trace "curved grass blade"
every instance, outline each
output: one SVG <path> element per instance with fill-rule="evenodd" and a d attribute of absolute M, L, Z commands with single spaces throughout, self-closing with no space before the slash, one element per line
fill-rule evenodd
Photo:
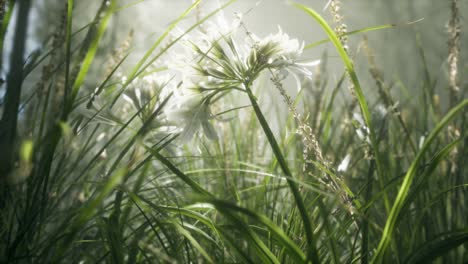
<path fill-rule="evenodd" d="M 131 199 L 131 200 L 135 205 L 144 218 L 146 223 L 148 224 L 155 235 L 159 241 L 165 252 L 168 256 L 172 256 L 169 252 L 169 248 L 173 248 L 174 247 L 174 243 L 171 238 L 171 236 L 166 233 L 165 229 L 161 227 L 161 225 L 160 221 L 155 221 L 161 231 L 167 239 L 168 243 L 169 243 L 169 247 L 164 243 L 163 239 L 157 230 L 157 228 L 152 222 L 147 214 L 146 214 L 144 209 L 142 208 L 144 204 L 142 204 L 142 202 L 141 197 L 131 192 L 128 192 L 128 194 Z"/>
<path fill-rule="evenodd" d="M 354 87 L 357 99 L 359 103 L 362 115 L 365 123 L 369 130 L 369 135 L 378 173 L 378 177 L 381 187 L 384 185 L 384 179 L 382 171 L 382 164 L 379 153 L 379 148 L 377 139 L 371 117 L 368 105 L 355 70 L 353 63 L 333 29 L 330 26 L 316 11 L 303 5 L 297 3 L 293 3 L 294 6 L 302 10 L 318 22 L 333 43 L 343 62 L 344 63 Z M 389 211 L 390 207 L 386 192 L 384 194 L 384 198 L 385 208 Z"/>
<path fill-rule="evenodd" d="M 379 245 L 371 262 L 372 263 L 381 263 L 391 239 L 398 217 L 407 197 L 409 194 L 409 189 L 417 171 L 419 163 L 423 158 L 425 153 L 429 148 L 430 146 L 444 126 L 458 114 L 468 106 L 468 99 L 466 99 L 450 110 L 431 132 L 420 151 L 418 153 L 416 157 L 413 161 L 405 176 L 402 184 L 399 190 L 390 214 L 387 219 Z"/>
<path fill-rule="evenodd" d="M 80 89 L 83 83 L 93 61 L 96 54 L 99 43 L 104 34 L 106 30 L 111 16 L 112 16 L 116 2 L 117 1 L 113 0 L 107 8 L 105 12 L 101 22 L 99 25 L 96 35 L 92 41 L 83 61 L 75 81 L 74 82 L 71 91 L 70 97 L 67 102 L 66 106 L 64 110 L 64 118 L 66 121 L 66 118 L 72 109 L 73 108 L 73 104 Z"/>
<path fill-rule="evenodd" d="M 86 222 L 92 217 L 97 209 L 120 182 L 124 178 L 127 173 L 127 169 L 122 169 L 115 172 L 104 185 L 100 190 L 96 192 L 96 198 L 89 200 L 86 205 L 84 205 L 78 213 L 73 221 L 69 225 L 69 230 L 64 236 L 64 240 L 57 249 L 55 254 L 53 263 L 57 263 L 62 258 L 65 253 L 69 248 L 75 236 Z"/>
<path fill-rule="evenodd" d="M 420 212 L 416 217 L 416 219 L 411 224 L 415 226 L 422 226 L 424 222 L 427 218 L 428 214 L 432 212 L 432 208 L 439 204 L 450 195 L 456 192 L 460 189 L 468 190 L 468 184 L 462 184 L 460 185 L 452 186 L 449 188 L 441 191 L 434 195 L 434 198 L 426 202 L 424 208 L 417 208 Z M 415 245 L 418 241 L 417 237 L 419 229 L 418 231 L 416 228 L 411 236 L 411 240 L 408 246 L 407 245 L 408 251 L 408 255 L 412 255 L 415 251 Z M 435 238 L 432 235 L 431 238 Z"/>
<path fill-rule="evenodd" d="M 310 8 L 300 4 L 293 3 L 293 5 L 302 10 L 308 14 L 317 21 L 329 37 L 339 54 L 344 63 L 355 89 L 357 98 L 359 102 L 366 126 L 369 127 L 372 144 L 375 152 L 377 149 L 375 131 L 374 131 L 371 120 L 371 115 L 369 111 L 368 105 L 361 87 L 359 80 L 355 71 L 353 63 L 351 59 L 348 55 L 335 32 L 319 14 Z"/>
<path fill-rule="evenodd" d="M 377 26 L 364 28 L 347 32 L 346 33 L 337 35 L 339 37 L 352 35 L 362 33 L 368 32 L 385 29 L 391 28 L 399 26 L 399 24 L 385 24 L 383 25 L 379 25 Z M 318 41 L 305 45 L 304 49 L 308 49 L 316 47 L 322 44 L 324 44 L 330 42 L 330 38 L 329 38 Z M 418 19 L 418 20 L 405 23 L 402 25 L 410 25 L 418 22 L 422 20 L 423 19 Z"/>
<path fill-rule="evenodd" d="M 60 47 L 52 47 L 51 49 L 46 52 L 43 53 L 43 55 L 36 59 L 33 64 L 32 64 L 27 68 L 25 70 L 23 77 L 24 79 L 29 76 L 30 73 L 40 65 L 52 54 L 58 50 L 62 48 Z M 86 29 L 96 24 L 94 21 L 89 23 L 77 30 L 71 34 L 71 39 Z M 56 64 L 56 69 L 60 69 L 62 67 L 63 61 L 61 61 L 57 66 Z"/>
<path fill-rule="evenodd" d="M 263 215 L 257 213 L 248 209 L 240 207 L 234 204 L 220 200 L 213 199 L 209 199 L 204 201 L 213 204 L 217 210 L 224 213 L 230 211 L 234 212 L 238 212 L 247 216 L 254 220 L 259 222 L 266 226 L 272 232 L 275 237 L 281 244 L 285 248 L 291 253 L 291 257 L 298 263 L 304 263 L 306 260 L 306 256 L 300 249 L 286 234 L 283 230 L 273 223 L 270 219 Z"/>
<path fill-rule="evenodd" d="M 402 208 L 403 213 L 406 209 L 406 208 L 410 206 L 411 202 L 416 198 L 422 188 L 424 188 L 424 183 L 430 179 L 430 174 L 434 172 L 436 168 L 451 152 L 456 146 L 462 142 L 462 138 L 454 141 L 447 145 L 434 156 L 429 163 L 428 166 L 425 166 L 424 173 L 420 176 L 421 180 L 419 182 L 415 182 L 415 185 L 412 192 L 408 196 Z"/>
<path fill-rule="evenodd" d="M 213 195 L 209 192 L 201 187 L 198 183 L 193 180 L 184 173 L 177 168 L 173 163 L 158 152 L 158 151 L 146 146 L 145 145 L 146 150 L 150 153 L 162 163 L 171 171 L 178 177 L 188 185 L 195 191 L 199 194 L 204 195 L 211 197 L 213 197 Z"/>
<path fill-rule="evenodd" d="M 273 263 L 278 264 L 280 263 L 275 256 L 265 244 L 252 229 L 252 228 L 238 217 L 237 216 L 222 208 L 217 208 L 223 210 L 223 214 L 231 221 L 234 223 L 234 228 L 242 232 L 246 237 L 251 244 L 254 245 L 254 250 L 258 253 L 258 257 L 262 260 L 262 263 Z"/>
<path fill-rule="evenodd" d="M 468 228 L 463 229 L 444 233 L 439 235 L 435 238 L 427 242 L 422 245 L 410 255 L 404 263 L 422 263 L 431 263 L 437 258 L 442 256 L 446 254 L 450 251 L 468 242 Z"/>
<path fill-rule="evenodd" d="M 173 224 L 176 228 L 177 231 L 186 238 L 201 255 L 210 263 L 214 263 L 214 262 L 209 255 L 197 241 L 191 234 L 191 233 L 184 228 L 185 227 L 176 222 L 173 222 Z"/>
<path fill-rule="evenodd" d="M 339 37 L 351 35 L 355 34 L 368 32 L 378 30 L 384 29 L 391 28 L 396 26 L 396 24 L 383 24 L 385 25 L 380 25 L 378 26 L 365 28 L 347 32 L 345 34 L 341 34 L 337 35 Z M 330 38 L 326 38 L 328 39 L 323 39 L 319 41 L 318 41 L 305 45 L 304 49 L 310 49 L 329 42 L 331 41 Z"/>
<path fill-rule="evenodd" d="M 64 103 L 68 99 L 70 71 L 71 57 L 71 42 L 72 30 L 73 16 L 73 12 L 74 0 L 68 0 L 67 7 L 66 33 L 65 40 L 65 46 L 66 50 L 65 55 L 65 76 Z"/>
<path fill-rule="evenodd" d="M 311 260 L 314 263 L 319 263 L 318 253 L 316 247 L 314 243 L 312 227 L 311 222 L 302 197 L 296 184 L 293 180 L 292 174 L 290 170 L 279 146 L 262 112 L 250 87 L 249 83 L 244 84 L 246 91 L 251 103 L 258 120 L 263 129 L 266 136 L 276 158 L 283 172 L 286 176 L 286 178 L 292 192 L 301 217 L 304 227 L 306 235 L 308 248 L 308 254 L 307 261 Z"/>

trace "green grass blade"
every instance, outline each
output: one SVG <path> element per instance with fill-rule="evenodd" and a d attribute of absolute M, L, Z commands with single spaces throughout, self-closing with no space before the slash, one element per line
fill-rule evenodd
<path fill-rule="evenodd" d="M 90 200 L 87 204 L 82 207 L 73 221 L 69 225 L 69 231 L 65 234 L 63 243 L 61 243 L 56 251 L 53 263 L 57 263 L 63 256 L 72 243 L 75 236 L 86 223 L 90 219 L 92 218 L 98 208 L 104 201 L 108 196 L 121 181 L 127 173 L 127 169 L 122 169 L 115 172 L 107 181 L 104 185 L 97 193 L 95 198 Z"/>
<path fill-rule="evenodd" d="M 133 193 L 129 192 L 128 191 L 129 197 L 130 195 L 131 200 L 135 205 L 144 218 L 144 221 L 148 224 L 155 235 L 158 239 L 165 252 L 168 256 L 170 256 L 169 249 L 170 246 L 171 248 L 173 243 L 170 236 L 166 235 L 165 230 L 161 227 L 162 234 L 163 232 L 167 239 L 169 244 L 170 244 L 168 248 L 164 242 L 162 238 L 157 230 L 157 228 L 152 222 L 147 214 L 146 214 L 144 208 L 143 210 L 144 204 L 143 205 L 142 202 L 141 197 L 140 197 Z M 156 225 L 157 223 L 159 227 L 160 222 L 156 220 Z"/>
<path fill-rule="evenodd" d="M 66 50 L 65 55 L 65 84 L 64 95 L 65 101 L 64 99 L 65 103 L 67 99 L 69 95 L 68 96 L 69 88 L 70 69 L 71 59 L 71 42 L 72 30 L 73 16 L 73 12 L 74 0 L 68 0 L 67 7 L 66 33 L 65 40 L 65 46 Z"/>
<path fill-rule="evenodd" d="M 328 36 L 334 45 L 344 63 L 355 89 L 357 98 L 359 102 L 364 120 L 366 124 L 370 131 L 371 140 L 373 145 L 374 151 L 378 150 L 377 148 L 375 132 L 373 128 L 371 120 L 371 116 L 368 105 L 361 87 L 359 80 L 355 71 L 353 63 L 339 39 L 339 38 L 333 30 L 323 18 L 316 12 L 310 8 L 300 4 L 294 3 L 294 5 L 305 12 L 317 21 Z"/>
<path fill-rule="evenodd" d="M 202 256 L 210 263 L 214 263 L 214 262 L 209 255 L 191 234 L 191 233 L 184 228 L 184 227 L 179 224 L 175 222 L 173 223 L 179 233 L 183 235 Z"/>
<path fill-rule="evenodd" d="M 319 23 L 319 24 L 331 40 L 345 65 L 347 71 L 353 84 L 357 99 L 359 103 L 362 115 L 365 123 L 369 130 L 369 134 L 374 157 L 375 158 L 379 182 L 381 187 L 384 185 L 384 179 L 382 171 L 383 170 L 379 150 L 379 146 L 372 121 L 368 105 L 355 70 L 353 63 L 339 39 L 339 38 L 327 22 L 314 10 L 298 3 L 293 3 L 293 5 L 305 12 Z M 389 211 L 390 207 L 389 201 L 386 193 L 384 193 L 384 201 L 386 210 Z"/>
<path fill-rule="evenodd" d="M 443 160 L 447 158 L 447 157 L 456 146 L 462 142 L 462 138 L 454 141 L 447 145 L 442 149 L 433 157 L 431 159 L 427 167 L 425 167 L 424 172 L 419 178 L 421 178 L 420 180 L 416 179 L 414 184 L 413 191 L 408 195 L 402 208 L 403 213 L 407 209 L 420 193 L 421 189 L 424 188 L 425 184 L 431 177 L 431 173 L 434 173 L 436 168 Z"/>
<path fill-rule="evenodd" d="M 69 113 L 73 107 L 73 104 L 80 89 L 85 80 L 85 79 L 96 54 L 100 40 L 101 40 L 107 28 L 110 19 L 113 13 L 114 6 L 116 5 L 116 1 L 112 0 L 106 11 L 98 28 L 96 35 L 92 41 L 83 61 L 77 76 L 73 84 L 70 97 L 68 100 L 66 108 L 64 111 L 64 117 L 67 117 Z"/>
<path fill-rule="evenodd" d="M 385 24 L 383 25 L 382 25 L 371 27 L 364 28 L 352 31 L 346 32 L 345 34 L 337 35 L 339 37 L 357 34 L 362 33 L 379 30 L 390 28 L 397 26 L 396 24 Z M 304 49 L 310 49 L 329 42 L 331 41 L 330 38 L 326 38 L 328 39 L 325 39 L 318 41 L 305 45 Z"/>
<path fill-rule="evenodd" d="M 452 250 L 468 242 L 468 228 L 463 229 L 444 233 L 439 235 L 433 239 L 427 242 L 422 245 L 411 254 L 404 263 L 418 264 L 431 263 L 439 257 L 443 256 Z"/>
<path fill-rule="evenodd" d="M 269 143 L 272 148 L 276 158 L 283 172 L 286 176 L 287 181 L 293 194 L 295 201 L 302 219 L 306 235 L 308 248 L 308 255 L 307 259 L 312 261 L 314 263 L 319 263 L 318 253 L 314 243 L 312 227 L 310 219 L 302 197 L 300 193 L 296 183 L 292 179 L 292 174 L 290 170 L 279 146 L 258 104 L 254 95 L 253 94 L 249 83 L 245 84 L 246 91 L 258 120 L 266 136 Z"/>
<path fill-rule="evenodd" d="M 458 114 L 468 106 L 468 99 L 466 99 L 450 110 L 431 132 L 424 144 L 413 161 L 405 176 L 402 184 L 399 190 L 391 211 L 386 222 L 379 245 L 371 262 L 374 263 L 381 263 L 391 239 L 394 230 L 397 223 L 397 219 L 408 195 L 411 184 L 416 174 L 419 165 L 425 154 L 428 150 L 430 146 L 444 126 Z"/>
<path fill-rule="evenodd" d="M 293 5 L 305 12 L 317 21 L 328 36 L 335 47 L 344 63 L 352 82 L 355 86 L 356 91 L 366 125 L 368 126 L 372 133 L 372 129 L 369 125 L 371 122 L 371 117 L 370 113 L 368 109 L 367 101 L 366 101 L 361 88 L 360 83 L 355 72 L 353 63 L 340 41 L 339 38 L 333 30 L 328 24 L 317 12 L 312 9 L 300 4 L 294 3 Z"/>
<path fill-rule="evenodd" d="M 239 230 L 254 247 L 254 250 L 258 253 L 257 255 L 262 261 L 262 263 L 271 263 L 278 264 L 280 263 L 273 253 L 271 251 L 259 237 L 253 229 L 248 224 L 243 221 L 237 216 L 228 211 L 221 207 L 217 210 L 223 210 L 223 214 L 231 221 L 233 222 L 236 230 Z"/>
<path fill-rule="evenodd" d="M 212 197 L 214 196 L 209 192 L 204 189 L 196 182 L 176 167 L 170 160 L 166 158 L 158 152 L 158 151 L 151 148 L 145 146 L 146 150 L 162 163 L 172 172 L 183 181 L 188 185 L 196 192 L 200 194 Z"/>
<path fill-rule="evenodd" d="M 10 22 L 11 16 L 13 12 L 15 2 L 17 1 L 13 0 L 9 0 L 6 8 L 7 10 L 3 17 L 1 26 L 0 31 L 0 68 L 3 64 L 3 60 L 2 62 L 3 54 L 3 50 L 6 33 L 6 31 Z M 3 2 L 2 0 L 2 4 L 6 4 Z"/>
<path fill-rule="evenodd" d="M 31 0 L 25 0 L 18 3 L 18 8 L 16 18 L 16 25 L 12 43 L 13 47 L 9 59 L 9 71 L 6 76 L 6 90 L 2 101 L 2 113 L 0 123 L 0 149 L 3 149 L 0 153 L 0 180 L 4 180 L 13 168 L 14 158 L 14 144 L 17 137 L 17 128 L 22 89 L 23 89 L 23 77 L 24 67 L 23 62 L 26 49 L 26 39 L 28 27 L 28 22 L 31 5 Z"/>
<path fill-rule="evenodd" d="M 257 213 L 248 209 L 240 207 L 234 204 L 220 200 L 213 199 L 209 199 L 205 201 L 212 204 L 216 207 L 218 211 L 223 212 L 229 211 L 234 212 L 238 212 L 248 216 L 254 220 L 259 222 L 266 226 L 272 232 L 275 237 L 281 244 L 285 248 L 292 254 L 292 258 L 299 263 L 304 263 L 306 260 L 306 256 L 294 242 L 285 234 L 283 230 L 273 223 L 270 219 L 263 215 Z"/>
<path fill-rule="evenodd" d="M 40 65 L 55 52 L 56 52 L 61 49 L 60 45 L 59 47 L 54 47 L 49 50 L 46 52 L 41 56 L 34 61 L 34 63 L 30 64 L 30 66 L 25 69 L 24 75 L 23 77 L 25 78 L 29 76 L 29 74 Z M 91 22 L 77 30 L 71 34 L 71 40 L 81 32 L 90 27 L 96 24 L 95 22 Z M 65 63 L 62 60 L 57 67 L 57 69 L 61 67 L 62 67 L 62 63 Z"/>

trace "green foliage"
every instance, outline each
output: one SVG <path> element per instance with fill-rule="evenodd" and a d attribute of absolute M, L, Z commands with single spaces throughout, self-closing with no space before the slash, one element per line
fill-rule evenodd
<path fill-rule="evenodd" d="M 209 24 L 232 0 L 199 17 L 204 1 L 195 1 L 167 26 L 139 59 L 135 57 L 136 46 L 112 25 L 115 15 L 143 2 L 99 1 L 94 17 L 86 22 L 76 8 L 79 1 L 69 0 L 63 3 L 63 20 L 58 19 L 56 33 L 35 58 L 23 64 L 19 108 L 13 110 L 18 132 L 6 156 L 14 157 L 8 169 L 0 168 L 0 263 L 357 263 L 460 263 L 468 261 L 467 200 L 466 159 L 468 155 L 466 77 L 459 75 L 463 87 L 459 97 L 442 106 L 438 99 L 450 85 L 432 75 L 425 62 L 425 50 L 421 45 L 419 65 L 426 69 L 421 91 L 412 91 L 397 97 L 391 93 L 391 81 L 384 80 L 368 46 L 369 68 L 374 83 L 370 83 L 354 60 L 359 54 L 352 54 L 343 41 L 344 36 L 359 39 L 360 34 L 401 25 L 389 24 L 342 33 L 335 31 L 324 16 L 308 6 L 294 3 L 299 15 L 309 15 L 329 37 L 306 46 L 281 31 L 261 38 L 250 32 L 242 19 L 229 29 Z M 324 53 L 321 62 L 304 62 L 301 58 L 303 49 L 320 49 L 325 42 L 333 43 L 333 54 Z M 337 54 L 344 66 L 335 83 L 326 61 Z M 2 47 L 15 1 L 7 1 L 0 37 Z M 297 97 L 291 97 L 285 87 L 295 81 L 298 88 Z M 183 58 L 174 64 L 184 64 L 182 68 L 164 64 L 165 60 L 176 60 L 173 50 Z M 10 112 L 1 111 L 2 120 L 12 119 Z M 116 32 L 117 41 L 109 44 L 107 39 Z M 342 89 L 346 85 L 352 86 L 353 96 Z M 287 103 L 272 99 L 278 96 Z"/>

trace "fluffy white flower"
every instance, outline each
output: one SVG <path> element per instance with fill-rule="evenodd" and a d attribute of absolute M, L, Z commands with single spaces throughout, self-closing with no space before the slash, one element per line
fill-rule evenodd
<path fill-rule="evenodd" d="M 257 35 L 252 35 L 254 42 L 254 51 L 258 53 L 254 55 L 259 57 L 262 62 L 266 62 L 273 67 L 284 66 L 294 63 L 301 55 L 303 51 L 304 47 L 304 42 L 300 43 L 297 39 L 291 39 L 287 33 L 283 33 L 282 29 L 278 25 L 278 33 L 269 35 L 261 40 Z"/>
<path fill-rule="evenodd" d="M 172 76 L 165 74 L 163 75 L 155 74 L 145 76 L 136 78 L 128 85 L 127 89 L 123 95 L 123 99 L 127 102 L 131 104 L 135 110 L 140 111 L 143 109 L 142 114 L 145 115 L 151 115 L 154 110 L 158 107 L 157 103 L 160 98 L 164 98 L 164 91 L 173 89 L 173 82 L 171 82 Z"/>
<path fill-rule="evenodd" d="M 215 22 L 208 22 L 181 42 L 183 50 L 175 52 L 168 67 L 181 81 L 182 86 L 174 91 L 174 95 L 166 109 L 165 115 L 169 124 L 178 127 L 177 131 L 181 133 L 180 137 L 186 140 L 192 138 L 194 134 L 202 128 L 207 137 L 214 140 L 218 137 L 210 122 L 213 118 L 210 109 L 212 103 L 220 104 L 221 98 L 232 90 L 241 90 L 245 82 L 256 78 L 267 69 L 285 78 L 291 72 L 300 88 L 301 84 L 298 74 L 310 79 L 313 73 L 307 68 L 317 65 L 319 61 L 305 63 L 298 61 L 304 49 L 304 43 L 290 37 L 279 28 L 277 34 L 271 34 L 262 39 L 249 33 L 247 41 L 238 43 L 235 34 L 236 29 L 240 26 L 242 17 L 238 15 L 234 25 L 229 25 L 222 19 Z"/>
<path fill-rule="evenodd" d="M 179 137 L 186 141 L 192 138 L 194 135 L 201 127 L 206 135 L 210 139 L 217 139 L 217 134 L 213 127 L 209 121 L 211 118 L 211 113 L 209 103 L 204 98 L 202 94 L 194 91 L 185 90 L 184 93 L 176 94 L 173 97 L 172 103 L 166 108 L 165 115 L 169 124 L 180 128 L 176 131 L 181 133 Z"/>
<path fill-rule="evenodd" d="M 308 79 L 312 79 L 312 73 L 309 69 L 319 64 L 321 60 L 315 60 L 308 62 L 301 62 L 299 61 L 304 49 L 304 43 L 294 38 L 290 38 L 288 34 L 284 33 L 279 26 L 277 34 L 271 34 L 261 40 L 258 36 L 253 35 L 254 45 L 247 61 L 250 67 L 259 69 L 268 68 L 271 70 L 276 71 L 281 80 L 287 78 L 290 72 L 296 81 L 298 89 L 299 91 L 301 88 L 301 82 L 298 74 Z"/>

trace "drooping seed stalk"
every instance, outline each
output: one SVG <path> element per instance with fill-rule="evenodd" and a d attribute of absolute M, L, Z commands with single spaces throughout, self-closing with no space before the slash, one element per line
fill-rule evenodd
<path fill-rule="evenodd" d="M 450 106 L 454 106 L 459 96 L 460 90 L 458 82 L 458 61 L 460 54 L 460 39 L 461 31 L 460 18 L 460 14 L 458 4 L 458 0 L 451 0 L 451 17 L 448 23 L 447 29 L 449 34 L 449 40 L 448 44 L 449 48 L 448 62 L 449 70 L 449 78 L 450 100 Z"/>

